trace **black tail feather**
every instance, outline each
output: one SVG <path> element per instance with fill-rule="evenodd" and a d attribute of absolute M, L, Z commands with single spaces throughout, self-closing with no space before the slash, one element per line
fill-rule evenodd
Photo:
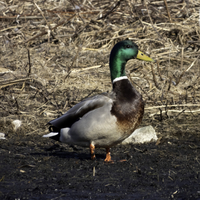
<path fill-rule="evenodd" d="M 60 129 L 57 128 L 53 126 L 50 126 L 49 129 L 50 132 L 58 132 L 58 134 L 54 136 L 50 137 L 52 139 L 58 141 L 60 141 Z"/>

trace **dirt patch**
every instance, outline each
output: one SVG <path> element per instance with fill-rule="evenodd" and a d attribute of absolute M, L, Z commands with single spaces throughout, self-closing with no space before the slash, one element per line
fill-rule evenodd
<path fill-rule="evenodd" d="M 181 134 L 179 130 L 170 132 L 176 139 L 171 138 L 169 139 L 163 138 L 157 146 L 155 143 L 120 146 L 112 148 L 112 157 L 115 162 L 112 164 L 104 163 L 105 153 L 105 149 L 96 149 L 97 160 L 91 162 L 88 148 L 73 147 L 42 138 L 37 135 L 29 135 L 19 134 L 7 136 L 7 140 L 1 140 L 0 158 L 1 170 L 0 195 L 2 199 L 90 199 L 94 198 L 101 199 L 200 199 L 200 162 L 199 158 L 200 148 L 199 144 L 200 136 L 199 132 L 183 131 Z M 120 162 L 121 159 L 127 159 L 127 162 Z"/>
<path fill-rule="evenodd" d="M 200 40 L 199 15 L 200 3 L 194 0 L 180 1 L 119 1 L 111 3 L 107 1 L 25 1 L 1 1 L 0 16 L 0 52 L 1 56 L 0 69 L 0 132 L 6 133 L 6 140 L 0 140 L 0 199 L 157 199 L 200 199 L 200 161 L 199 157 L 200 149 L 199 141 L 200 137 L 200 79 L 199 56 Z M 141 126 L 151 125 L 155 128 L 159 138 L 157 143 L 142 144 L 112 147 L 113 164 L 104 163 L 105 149 L 97 149 L 96 160 L 91 162 L 88 148 L 72 147 L 41 137 L 49 131 L 46 123 L 64 113 L 84 98 L 103 92 L 112 90 L 108 63 L 110 51 L 114 44 L 127 37 L 137 43 L 140 49 L 158 61 L 153 65 L 136 60 L 129 61 L 126 67 L 127 74 L 146 102 L 145 115 Z M 14 119 L 22 122 L 20 128 L 15 129 L 13 123 Z M 125 158 L 128 162 L 118 162 Z"/>

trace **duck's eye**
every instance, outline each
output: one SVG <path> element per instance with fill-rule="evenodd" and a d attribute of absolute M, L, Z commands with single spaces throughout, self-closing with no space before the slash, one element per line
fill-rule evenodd
<path fill-rule="evenodd" d="M 130 45 L 126 45 L 126 48 L 131 48 L 131 46 Z"/>

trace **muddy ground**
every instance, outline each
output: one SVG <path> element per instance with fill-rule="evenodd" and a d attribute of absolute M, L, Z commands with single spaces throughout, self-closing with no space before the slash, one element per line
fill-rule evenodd
<path fill-rule="evenodd" d="M 80 147 L 72 147 L 44 138 L 36 134 L 32 135 L 16 134 L 9 135 L 6 140 L 0 140 L 0 164 L 1 168 L 0 175 L 0 195 L 1 199 L 102 199 L 200 199 L 200 144 L 199 146 L 200 137 L 199 128 L 193 126 L 193 129 L 179 129 L 174 130 L 172 120 L 167 122 L 151 121 L 151 123 L 146 121 L 147 124 L 159 126 L 157 130 L 161 132 L 172 123 L 172 128 L 167 128 L 174 137 L 161 139 L 159 144 L 152 143 L 112 147 L 112 157 L 115 163 L 104 163 L 105 153 L 105 149 L 97 149 L 96 152 L 97 159 L 94 161 L 90 160 L 89 149 Z M 200 114 L 194 118 L 188 117 L 187 122 L 182 118 L 178 120 L 183 124 L 189 123 L 198 124 L 200 118 Z M 127 162 L 120 162 L 121 159 L 127 159 Z"/>
<path fill-rule="evenodd" d="M 111 2 L 106 0 L 102 1 L 65 1 L 61 0 L 53 1 L 48 0 L 24 1 L 0 1 L 0 47 L 0 132 L 5 134 L 6 139 L 0 139 L 0 199 L 4 200 L 13 199 L 114 199 L 175 199 L 179 200 L 192 199 L 200 199 L 200 71 L 199 62 L 200 48 L 200 33 L 199 18 L 200 2 L 195 0 L 175 1 L 154 1 L 128 0 Z M 48 133 L 47 122 L 59 116 L 86 97 L 112 90 L 108 65 L 110 51 L 114 44 L 127 37 L 137 43 L 140 49 L 158 61 L 152 65 L 136 60 L 130 60 L 125 68 L 128 76 L 136 88 L 141 93 L 146 104 L 145 113 L 141 127 L 149 125 L 153 126 L 159 138 L 157 142 L 113 147 L 111 152 L 114 163 L 104 163 L 105 155 L 105 149 L 96 149 L 96 161 L 90 161 L 89 149 L 76 146 L 71 146 L 59 143 L 41 136 Z M 21 124 L 18 128 L 13 124 L 13 120 L 20 120 Z M 128 161 L 119 162 L 124 159 Z"/>

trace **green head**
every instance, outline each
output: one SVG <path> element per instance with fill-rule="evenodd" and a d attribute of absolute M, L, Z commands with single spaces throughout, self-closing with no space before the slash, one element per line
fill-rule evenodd
<path fill-rule="evenodd" d="M 123 77 L 121 76 L 126 76 L 125 71 L 125 66 L 127 61 L 131 59 L 135 59 L 135 58 L 147 61 L 153 61 L 154 63 L 154 60 L 150 58 L 140 51 L 139 52 L 138 47 L 136 44 L 129 40 L 125 40 L 116 44 L 113 48 L 110 55 L 110 68 L 111 78 L 112 82 L 115 78 Z"/>

